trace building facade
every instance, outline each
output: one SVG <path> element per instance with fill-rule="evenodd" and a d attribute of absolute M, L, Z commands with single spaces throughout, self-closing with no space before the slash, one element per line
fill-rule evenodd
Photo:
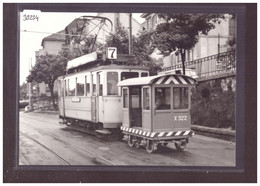
<path fill-rule="evenodd" d="M 228 40 L 236 37 L 236 18 L 230 15 L 225 15 L 226 19 L 221 21 L 220 23 L 215 23 L 215 28 L 209 31 L 208 35 L 202 35 L 204 34 L 199 35 L 197 45 L 196 43 L 195 47 L 190 50 L 186 51 L 186 61 L 191 61 L 209 56 L 217 54 L 222 52 L 226 52 L 227 50 L 226 44 Z M 158 17 L 158 14 L 152 13 L 145 13 L 141 15 L 141 17 L 146 19 L 146 21 L 141 25 L 147 30 L 155 30 L 157 25 L 164 22 L 164 20 Z M 178 55 L 177 56 L 175 52 L 173 52 L 169 54 L 164 56 L 163 63 L 164 61 L 164 67 L 174 66 L 177 65 L 181 64 L 181 58 L 180 54 Z"/>
<path fill-rule="evenodd" d="M 46 37 L 43 39 L 41 45 L 42 47 L 43 48 L 38 51 L 35 52 L 36 60 L 37 63 L 37 58 L 42 55 L 50 54 L 52 55 L 56 55 L 61 51 L 68 48 L 68 45 L 65 44 L 65 30 L 61 31 Z M 48 85 L 43 82 L 42 83 L 38 83 L 34 85 L 33 86 L 33 95 L 36 96 L 40 96 L 44 95 L 49 96 L 51 95 Z M 54 93 L 58 92 L 57 91 L 57 86 L 55 82 L 54 89 Z"/>

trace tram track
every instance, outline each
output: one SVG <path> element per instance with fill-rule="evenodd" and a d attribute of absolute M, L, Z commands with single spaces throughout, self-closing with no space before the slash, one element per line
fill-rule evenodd
<path fill-rule="evenodd" d="M 59 155 L 49 148 L 37 140 L 32 137 L 21 131 L 20 130 L 20 135 L 24 136 L 25 138 L 29 139 L 34 142 L 36 143 L 46 150 L 51 154 L 57 159 L 59 160 L 59 163 L 60 161 L 62 165 L 71 165 L 71 164 Z"/>
<path fill-rule="evenodd" d="M 37 131 L 41 134 L 45 136 L 48 136 L 59 142 L 64 144 L 65 146 L 69 146 L 71 150 L 83 153 L 82 152 L 86 154 L 86 157 L 89 156 L 93 158 L 93 162 L 94 164 L 103 165 L 120 165 L 103 157 L 97 153 L 96 153 L 91 150 L 89 150 L 71 142 L 69 143 L 65 140 L 60 138 L 55 134 L 49 131 L 47 131 L 44 129 L 38 131 L 38 128 L 35 127 L 29 123 L 27 124 L 30 124 L 33 129 Z M 56 154 L 56 157 L 60 157 L 57 153 L 54 152 L 50 149 L 35 139 L 22 132 L 21 134 L 24 135 L 30 139 L 34 141 L 43 147 L 47 148 L 46 150 L 52 151 L 55 156 Z M 65 160 L 64 164 L 65 165 L 71 165 L 70 163 Z M 61 160 L 62 159 L 64 160 L 65 159 L 61 157 Z M 67 164 L 65 162 L 69 163 Z"/>

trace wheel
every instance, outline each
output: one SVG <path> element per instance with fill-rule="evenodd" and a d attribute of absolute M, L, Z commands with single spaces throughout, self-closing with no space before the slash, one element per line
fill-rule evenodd
<path fill-rule="evenodd" d="M 161 146 L 166 147 L 168 144 L 169 143 L 162 143 Z"/>
<path fill-rule="evenodd" d="M 139 148 L 140 146 L 140 145 L 139 141 L 135 141 L 134 146 L 136 147 L 134 148 Z"/>
<path fill-rule="evenodd" d="M 133 136 L 129 135 L 128 141 L 128 145 L 131 147 L 132 147 L 136 144 L 135 143 Z"/>
<path fill-rule="evenodd" d="M 157 148 L 156 143 L 155 142 L 151 140 L 147 140 L 147 142 L 146 149 L 148 153 L 153 153 Z"/>
<path fill-rule="evenodd" d="M 186 147 L 186 143 L 187 145 L 186 141 L 182 141 L 179 143 L 175 143 L 175 146 L 178 151 L 183 151 Z"/>

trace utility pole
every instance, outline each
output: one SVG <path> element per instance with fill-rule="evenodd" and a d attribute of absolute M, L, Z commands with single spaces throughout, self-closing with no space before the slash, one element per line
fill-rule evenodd
<path fill-rule="evenodd" d="M 29 92 L 29 111 L 33 110 L 33 106 L 32 103 L 33 105 L 32 100 L 32 85 L 30 81 L 28 86 Z M 29 73 L 31 73 L 32 65 L 32 58 L 30 58 L 29 61 Z"/>
<path fill-rule="evenodd" d="M 133 54 L 132 49 L 132 13 L 130 13 L 129 16 L 129 55 L 132 55 Z"/>

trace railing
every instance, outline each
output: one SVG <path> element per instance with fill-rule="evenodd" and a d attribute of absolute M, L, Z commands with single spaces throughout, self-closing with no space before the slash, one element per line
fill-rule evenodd
<path fill-rule="evenodd" d="M 236 50 L 232 50 L 232 51 L 225 52 L 199 59 L 193 61 L 185 62 L 185 68 L 189 69 L 193 69 L 196 73 L 197 78 L 208 78 L 212 76 L 230 73 L 233 74 L 237 73 L 236 72 Z M 182 70 L 182 64 L 178 64 L 180 65 L 171 66 L 163 69 L 161 72 L 164 71 Z"/>

